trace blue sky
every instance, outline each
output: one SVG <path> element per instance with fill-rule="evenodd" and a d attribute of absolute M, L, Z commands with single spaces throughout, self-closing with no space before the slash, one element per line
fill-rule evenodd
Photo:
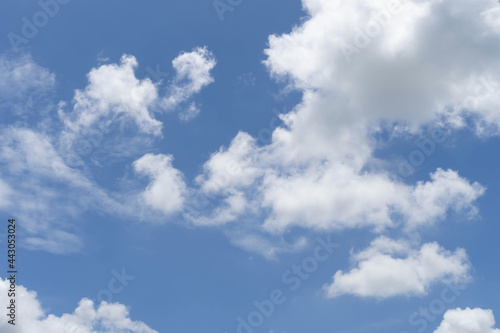
<path fill-rule="evenodd" d="M 498 231 L 500 102 L 500 5 L 495 0 L 295 1 L 102 1 L 23 0 L 0 3 L 0 218 L 6 222 L 0 231 L 0 247 L 7 258 L 7 219 L 15 217 L 18 225 L 18 324 L 14 327 L 0 316 L 0 332 L 134 333 L 207 331 L 226 333 L 372 332 L 499 333 L 493 317 L 500 317 L 498 277 Z M 0 304 L 7 303 L 6 265 L 1 264 Z"/>

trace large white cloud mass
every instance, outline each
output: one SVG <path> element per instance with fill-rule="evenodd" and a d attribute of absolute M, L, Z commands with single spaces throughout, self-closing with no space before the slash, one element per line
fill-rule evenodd
<path fill-rule="evenodd" d="M 207 195 L 219 195 L 226 199 L 221 206 L 203 218 L 192 221 L 216 225 L 245 220 L 251 215 L 264 222 L 259 227 L 272 235 L 281 235 L 295 227 L 329 230 L 366 227 L 376 231 L 402 226 L 407 230 L 433 225 L 453 211 L 466 218 L 473 218 L 478 213 L 474 203 L 484 193 L 485 188 L 460 176 L 458 172 L 443 168 L 431 173 L 429 178 L 410 185 L 392 173 L 393 162 L 376 157 L 379 147 L 378 134 L 385 132 L 394 140 L 402 136 L 420 134 L 423 128 L 438 127 L 451 131 L 469 126 L 477 135 L 497 135 L 500 116 L 498 93 L 500 73 L 499 51 L 492 46 L 500 43 L 499 17 L 500 5 L 496 0 L 446 0 L 352 1 L 302 0 L 307 17 L 288 34 L 270 36 L 265 63 L 272 76 L 303 94 L 302 101 L 291 112 L 281 115 L 284 124 L 273 131 L 271 144 L 260 147 L 248 133 L 239 133 L 228 147 L 223 147 L 205 163 L 203 172 L 197 179 L 201 191 Z M 227 201 L 236 199 L 239 204 L 230 206 Z"/>
<path fill-rule="evenodd" d="M 383 118 L 391 120 L 411 120 L 417 122 L 435 121 L 436 116 L 452 114 L 458 118 L 465 113 L 472 113 L 478 116 L 479 120 L 495 126 L 499 124 L 498 93 L 493 93 L 498 87 L 500 64 L 497 50 L 494 46 L 500 42 L 499 16 L 499 3 L 494 0 L 446 0 L 340 1 L 318 0 L 303 0 L 304 7 L 309 15 L 307 20 L 288 34 L 270 37 L 266 63 L 274 76 L 288 78 L 295 87 L 312 93 L 313 99 L 307 105 L 319 99 L 327 101 L 338 117 L 331 117 L 327 124 L 335 129 L 351 122 L 366 122 Z M 475 103 L 471 102 L 472 97 L 482 97 Z M 314 116 L 326 113 L 319 110 Z"/>
<path fill-rule="evenodd" d="M 0 316 L 0 331 L 3 333 L 45 333 L 49 332 L 72 333 L 158 333 L 156 330 L 152 329 L 142 322 L 131 320 L 129 316 L 129 310 L 123 305 L 119 303 L 107 303 L 103 301 L 100 305 L 95 305 L 90 299 L 82 299 L 73 313 L 63 315 L 59 317 L 51 314 L 46 314 L 37 298 L 37 293 L 29 290 L 19 284 L 15 287 L 17 292 L 16 299 L 18 305 L 17 312 L 17 317 L 15 326 L 8 323 L 9 317 L 5 315 Z M 0 302 L 2 309 L 6 309 L 9 301 L 7 294 L 10 284 L 9 280 L 0 279 Z"/>
<path fill-rule="evenodd" d="M 433 333 L 499 333 L 500 329 L 494 328 L 495 324 L 494 316 L 492 311 L 478 308 L 472 309 L 469 308 L 463 309 L 458 308 L 453 310 L 449 310 L 445 313 L 444 318 L 441 324 Z"/>

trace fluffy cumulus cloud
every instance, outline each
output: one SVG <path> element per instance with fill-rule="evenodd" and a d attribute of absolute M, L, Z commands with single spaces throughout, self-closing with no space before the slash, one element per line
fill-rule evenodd
<path fill-rule="evenodd" d="M 244 186 L 248 186 L 252 184 L 257 176 L 261 173 L 261 169 L 258 165 L 256 146 L 255 139 L 246 133 L 240 132 L 233 140 L 228 149 L 221 148 L 218 152 L 213 154 L 204 166 L 205 173 L 199 176 L 196 180 L 201 186 L 202 191 L 207 192 L 215 192 L 228 190 Z"/>
<path fill-rule="evenodd" d="M 215 81 L 210 73 L 216 64 L 213 54 L 205 48 L 197 48 L 191 52 L 183 52 L 176 58 L 172 62 L 176 74 L 172 83 L 167 88 L 168 93 L 161 102 L 157 86 L 163 82 L 156 85 L 148 78 L 138 79 L 135 73 L 138 63 L 137 59 L 130 55 L 123 55 L 119 64 L 106 64 L 91 70 L 87 77 L 89 82 L 85 90 L 75 90 L 74 106 L 70 115 L 61 114 L 68 127 L 73 130 L 80 130 L 96 126 L 96 122 L 111 122 L 121 118 L 130 120 L 138 126 L 140 132 L 155 135 L 161 135 L 162 123 L 154 118 L 153 111 L 169 110 L 190 99 L 208 85 Z M 196 103 L 192 102 L 181 116 L 182 120 L 188 120 L 200 113 Z"/>
<path fill-rule="evenodd" d="M 168 90 L 168 94 L 163 101 L 163 106 L 167 109 L 174 109 L 182 103 L 191 99 L 194 95 L 199 93 L 205 87 L 215 81 L 210 73 L 217 63 L 212 53 L 205 47 L 195 49 L 191 52 L 183 52 L 171 62 L 176 72 L 174 80 Z M 181 120 L 187 121 L 197 116 L 199 110 L 197 104 L 191 103 L 185 110 L 180 113 Z"/>
<path fill-rule="evenodd" d="M 441 324 L 434 332 L 435 333 L 499 333 L 500 329 L 494 328 L 495 324 L 494 316 L 492 311 L 478 308 L 472 309 L 469 308 L 463 309 L 458 308 L 453 310 L 449 310 L 445 313 L 444 318 Z"/>
<path fill-rule="evenodd" d="M 500 63 L 497 50 L 491 47 L 500 43 L 500 33 L 498 22 L 500 5 L 494 0 L 481 0 L 439 1 L 435 0 L 351 1 L 303 0 L 303 4 L 310 17 L 290 34 L 270 37 L 267 64 L 274 76 L 289 78 L 294 86 L 306 90 L 315 90 L 324 95 L 340 95 L 335 104 L 341 109 L 349 110 L 354 116 L 366 120 L 382 118 L 393 120 L 409 120 L 423 122 L 434 119 L 436 115 L 446 115 L 450 112 L 459 118 L 466 113 L 477 115 L 481 121 L 498 126 L 498 96 Z"/>
<path fill-rule="evenodd" d="M 332 284 L 325 287 L 328 297 L 337 297 L 341 295 L 348 294 L 364 297 L 386 298 L 401 295 L 424 295 L 432 284 L 441 281 L 457 283 L 464 283 L 470 279 L 468 272 L 470 267 L 465 250 L 461 249 L 451 252 L 444 249 L 435 243 L 424 244 L 420 249 L 414 249 L 407 243 L 403 241 L 396 241 L 381 237 L 371 243 L 368 248 L 352 256 L 355 267 L 348 272 L 339 271 L 334 275 Z"/>
<path fill-rule="evenodd" d="M 151 207 L 164 213 L 169 214 L 180 211 L 182 209 L 186 193 L 186 186 L 184 182 L 182 173 L 172 166 L 173 158 L 171 155 L 159 155 L 147 154 L 134 162 L 133 167 L 138 174 L 144 175 L 149 177 L 151 181 L 141 196 L 141 198 L 147 206 Z"/>
<path fill-rule="evenodd" d="M 473 202 L 484 193 L 484 187 L 477 183 L 472 183 L 458 175 L 456 171 L 439 169 L 432 173 L 429 180 L 412 185 L 408 185 L 396 180 L 387 172 L 361 172 L 350 165 L 341 163 L 337 159 L 311 162 L 283 164 L 283 154 L 288 153 L 281 150 L 279 146 L 263 147 L 256 147 L 254 138 L 245 133 L 240 133 L 227 149 L 223 149 L 211 156 L 204 166 L 204 173 L 197 178 L 202 192 L 226 195 L 228 199 L 237 194 L 245 206 L 238 205 L 231 215 L 233 219 L 224 220 L 229 223 L 242 214 L 254 211 L 253 207 L 267 208 L 268 213 L 263 225 L 264 229 L 272 233 L 282 233 L 295 226 L 324 230 L 336 230 L 346 228 L 368 227 L 379 230 L 404 224 L 409 230 L 444 219 L 449 211 L 464 213 L 471 218 L 477 214 Z"/>
<path fill-rule="evenodd" d="M 196 49 L 188 53 L 184 52 L 172 61 L 176 74 L 174 80 L 166 89 L 168 95 L 161 97 L 158 91 L 162 82 L 155 84 L 149 78 L 141 79 L 137 78 L 135 72 L 138 66 L 138 60 L 132 55 L 123 55 L 119 64 L 105 64 L 90 71 L 88 75 L 88 86 L 83 90 L 76 90 L 73 103 L 73 108 L 69 114 L 65 114 L 62 107 L 59 113 L 69 132 L 80 132 L 93 127 L 97 127 L 98 123 L 104 123 L 108 126 L 118 120 L 129 121 L 136 125 L 140 133 L 152 135 L 161 135 L 162 123 L 153 116 L 155 112 L 173 109 L 182 103 L 190 99 L 208 85 L 214 81 L 211 72 L 216 63 L 213 54 L 205 47 Z M 193 101 L 181 115 L 181 119 L 188 120 L 196 116 L 200 110 Z"/>
<path fill-rule="evenodd" d="M 111 333 L 158 333 L 157 331 L 149 327 L 142 322 L 130 320 L 129 311 L 124 305 L 117 303 L 109 303 L 103 302 L 96 306 L 90 299 L 82 299 L 73 313 L 63 315 L 59 317 L 51 314 L 46 314 L 37 298 L 37 293 L 29 290 L 21 285 L 17 285 L 17 301 L 22 305 L 17 310 L 17 314 L 18 318 L 22 318 L 14 326 L 8 323 L 9 317 L 3 315 L 0 319 L 0 331 L 6 333 L 38 333 L 53 332 L 76 333 L 96 333 L 100 332 Z M 0 282 L 0 303 L 5 310 L 9 300 L 6 295 L 10 285 L 10 281 L 1 279 Z"/>
<path fill-rule="evenodd" d="M 389 227 L 400 225 L 403 220 L 410 228 L 418 224 L 433 223 L 444 218 L 447 211 L 452 210 L 460 212 L 465 210 L 474 216 L 475 208 L 470 204 L 484 191 L 479 184 L 471 184 L 450 170 L 446 171 L 439 169 L 431 175 L 431 180 L 419 183 L 415 186 L 409 186 L 393 181 L 386 175 L 381 174 L 365 175 L 356 175 L 349 168 L 329 169 L 323 171 L 310 170 L 305 174 L 296 176 L 291 179 L 270 174 L 266 180 L 264 205 L 271 208 L 271 214 L 264 224 L 265 230 L 283 232 L 293 226 L 299 226 L 325 230 L 367 226 L 379 230 Z"/>
<path fill-rule="evenodd" d="M 308 17 L 288 34 L 270 36 L 265 64 L 273 77 L 283 81 L 303 94 L 302 100 L 291 112 L 281 115 L 283 124 L 273 132 L 271 145 L 257 146 L 254 139 L 245 133 L 238 134 L 229 147 L 220 149 L 205 164 L 203 174 L 197 178 L 201 190 L 230 198 L 237 193 L 246 206 L 225 214 L 227 223 L 260 209 L 263 230 L 275 234 L 281 234 L 296 226 L 321 230 L 367 227 L 377 231 L 403 225 L 409 230 L 444 220 L 449 212 L 457 212 L 468 218 L 476 216 L 475 202 L 484 193 L 485 187 L 461 177 L 456 171 L 438 169 L 427 179 L 410 185 L 396 177 L 391 170 L 393 162 L 377 158 L 379 132 L 387 131 L 394 140 L 401 135 L 416 135 L 425 127 L 436 126 L 452 130 L 473 122 L 473 130 L 479 135 L 494 134 L 500 113 L 498 100 L 500 58 L 492 46 L 500 43 L 500 33 L 497 22 L 500 5 L 494 0 L 446 0 L 352 1 L 302 0 Z M 231 208 L 224 202 L 225 212 Z"/>
<path fill-rule="evenodd" d="M 162 137 L 163 123 L 156 118 L 159 113 L 176 109 L 181 103 L 190 102 L 179 114 L 181 121 L 187 121 L 197 116 L 200 112 L 200 107 L 193 99 L 194 95 L 199 93 L 205 87 L 214 81 L 211 72 L 216 63 L 213 54 L 206 48 L 197 48 L 189 53 L 183 52 L 173 60 L 173 66 L 176 73 L 175 77 L 168 87 L 162 88 L 163 82 L 154 83 L 148 78 L 141 79 L 136 76 L 136 70 L 139 65 L 137 59 L 131 55 L 123 55 L 119 63 L 105 64 L 91 70 L 88 74 L 88 85 L 82 90 L 76 90 L 69 110 L 66 102 L 59 103 L 59 116 L 65 127 L 60 136 L 61 146 L 69 156 L 71 151 L 77 151 L 81 155 L 96 146 L 95 141 L 102 145 L 103 137 L 107 138 L 108 146 L 99 147 L 107 152 L 103 155 L 113 155 L 124 154 L 119 141 L 128 141 L 128 147 L 139 146 L 145 142 L 149 142 L 151 137 Z M 132 137 L 125 132 L 137 134 Z M 117 136 L 116 131 L 121 138 L 112 140 Z M 159 92 L 166 90 L 164 95 Z"/>
<path fill-rule="evenodd" d="M 75 90 L 74 108 L 70 115 L 61 114 L 68 128 L 74 131 L 78 131 L 95 126 L 99 122 L 109 122 L 121 117 L 134 122 L 141 132 L 157 135 L 161 133 L 162 124 L 152 116 L 151 109 L 158 100 L 157 87 L 148 79 L 139 80 L 135 75 L 135 70 L 139 63 L 134 56 L 123 55 L 119 64 L 102 65 L 98 68 L 92 69 L 88 75 L 89 83 L 84 90 Z"/>

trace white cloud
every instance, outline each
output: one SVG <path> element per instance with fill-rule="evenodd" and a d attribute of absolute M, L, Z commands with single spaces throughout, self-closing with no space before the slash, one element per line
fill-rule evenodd
<path fill-rule="evenodd" d="M 88 83 L 84 90 L 76 90 L 69 112 L 66 112 L 67 102 L 59 102 L 59 116 L 65 125 L 60 137 L 62 150 L 68 155 L 72 151 L 83 151 L 83 155 L 91 148 L 94 159 L 100 158 L 95 164 L 102 164 L 104 156 L 124 157 L 136 152 L 136 147 L 142 145 L 148 147 L 154 137 L 162 137 L 163 122 L 155 118 L 155 113 L 172 109 L 184 102 L 191 101 L 179 114 L 180 121 L 188 121 L 196 117 L 200 112 L 200 106 L 191 99 L 206 86 L 214 81 L 210 73 L 215 64 L 214 56 L 205 48 L 196 48 L 193 52 L 180 54 L 172 63 L 176 72 L 175 80 L 166 89 L 166 95 L 160 95 L 158 91 L 163 82 L 154 83 L 148 78 L 138 79 L 135 72 L 138 66 L 138 60 L 133 55 L 123 55 L 118 64 L 105 64 L 91 70 L 88 74 Z M 99 136 L 98 144 L 92 144 L 92 140 L 88 137 Z M 126 144 L 130 149 L 120 149 L 122 144 Z"/>
<path fill-rule="evenodd" d="M 171 155 L 159 155 L 147 154 L 134 162 L 133 166 L 137 173 L 148 176 L 151 180 L 145 191 L 141 194 L 142 199 L 149 206 L 166 214 L 171 214 L 181 210 L 184 203 L 186 192 L 186 186 L 184 182 L 182 173 L 172 166 L 173 158 Z"/>
<path fill-rule="evenodd" d="M 164 109 L 171 109 L 190 99 L 205 87 L 215 81 L 210 73 L 216 63 L 215 59 L 211 52 L 206 48 L 197 48 L 189 53 L 183 52 L 172 62 L 176 75 L 173 82 L 167 89 L 168 93 L 167 97 L 160 97 L 158 93 L 158 87 L 162 82 L 155 85 L 149 78 L 137 79 L 135 72 L 139 62 L 133 55 L 122 55 L 119 64 L 105 64 L 91 70 L 88 75 L 88 86 L 83 90 L 76 90 L 73 102 L 73 110 L 67 115 L 60 109 L 60 116 L 67 128 L 67 132 L 79 132 L 96 127 L 105 128 L 117 121 L 130 121 L 136 125 L 140 133 L 158 136 L 161 135 L 162 123 L 154 117 L 154 112 Z M 186 121 L 196 116 L 200 112 L 194 101 L 180 116 L 182 120 Z"/>
<path fill-rule="evenodd" d="M 476 96 L 481 78 L 492 76 L 498 84 L 500 71 L 498 52 L 490 46 L 500 43 L 500 30 L 497 25 L 499 5 L 496 0 L 482 0 L 440 1 L 436 0 L 352 1 L 342 1 L 339 6 L 328 0 L 302 0 L 309 15 L 308 20 L 288 34 L 270 37 L 266 63 L 274 76 L 290 78 L 294 86 L 304 90 L 318 89 L 321 93 L 329 95 L 340 94 L 345 107 L 354 115 L 366 119 L 386 118 L 393 120 L 411 120 L 419 122 L 431 120 L 438 114 L 447 113 L 447 107 L 463 107 L 466 97 Z M 493 103 L 498 100 L 498 94 L 489 94 L 483 103 L 468 110 L 498 125 L 497 119 L 486 117 L 492 113 L 498 116 L 500 109 Z M 353 54 L 345 56 L 345 45 L 353 49 Z"/>
<path fill-rule="evenodd" d="M 180 104 L 190 99 L 197 94 L 206 86 L 214 82 L 211 71 L 216 65 L 216 61 L 212 53 L 205 47 L 201 48 L 199 47 L 190 52 L 183 52 L 171 62 L 176 72 L 174 80 L 168 89 L 168 96 L 164 98 L 163 105 L 167 110 L 176 108 Z M 191 114 L 192 119 L 194 115 L 193 112 L 186 111 L 182 114 Z"/>
<path fill-rule="evenodd" d="M 483 188 L 477 184 L 471 184 L 453 171 L 439 169 L 431 175 L 430 181 L 412 186 L 397 182 L 383 174 L 355 174 L 351 169 L 344 167 L 335 168 L 330 165 L 322 168 L 312 168 L 301 174 L 296 174 L 291 177 L 269 174 L 264 181 L 264 207 L 270 207 L 272 212 L 264 224 L 266 230 L 283 232 L 293 226 L 299 226 L 325 230 L 359 227 L 370 227 L 379 230 L 400 225 L 404 222 L 413 227 L 419 224 L 434 223 L 444 218 L 450 209 L 458 212 L 467 211 L 473 216 L 477 210 L 471 205 L 483 192 Z"/>
<path fill-rule="evenodd" d="M 232 141 L 228 149 L 221 148 L 217 153 L 214 153 L 204 165 L 204 174 L 197 177 L 196 182 L 201 185 L 201 189 L 205 192 L 217 192 L 251 185 L 255 179 L 261 172 L 257 162 L 258 154 L 255 139 L 243 132 L 239 132 L 237 136 Z"/>
<path fill-rule="evenodd" d="M 431 285 L 442 281 L 460 283 L 470 280 L 468 273 L 470 267 L 465 250 L 461 249 L 451 252 L 444 249 L 436 243 L 425 244 L 419 249 L 412 249 L 410 245 L 403 241 L 396 241 L 381 237 L 372 242 L 368 248 L 352 256 L 352 260 L 356 267 L 347 272 L 339 271 L 335 273 L 332 284 L 325 287 L 328 297 L 337 297 L 341 295 L 348 294 L 364 297 L 386 298 L 401 295 L 425 295 Z"/>
<path fill-rule="evenodd" d="M 53 332 L 76 333 L 97 333 L 101 332 L 110 333 L 157 333 L 157 330 L 152 329 L 142 322 L 138 321 L 132 321 L 129 317 L 129 311 L 124 305 L 117 303 L 110 303 L 103 302 L 96 307 L 90 299 L 82 299 L 73 313 L 69 314 L 64 314 L 60 317 L 50 314 L 46 314 L 37 298 L 36 292 L 28 290 L 21 285 L 16 285 L 17 294 L 16 297 L 18 306 L 17 311 L 17 321 L 15 326 L 8 324 L 9 317 L 3 314 L 0 318 L 0 330 L 4 333 L 40 333 Z M 10 283 L 6 278 L 6 280 L 0 279 L 0 303 L 3 309 L 7 308 L 8 301 L 7 294 Z"/>
<path fill-rule="evenodd" d="M 458 308 L 453 310 L 449 310 L 445 313 L 444 318 L 441 324 L 433 333 L 499 333 L 500 329 L 494 328 L 495 324 L 494 316 L 492 310 L 484 310 L 479 308 L 471 309 L 469 308 L 463 309 Z"/>
<path fill-rule="evenodd" d="M 433 221 L 444 219 L 448 208 L 458 213 L 465 213 L 469 218 L 475 216 L 478 209 L 471 204 L 484 194 L 485 188 L 477 183 L 470 184 L 466 179 L 459 177 L 458 173 L 450 170 L 446 171 L 439 169 L 431 176 L 431 181 L 427 182 L 420 182 L 415 186 L 414 190 L 411 194 L 411 199 L 404 204 L 411 204 L 404 207 L 405 214 L 409 228 L 414 228 L 419 225 L 433 223 Z"/>
<path fill-rule="evenodd" d="M 157 135 L 161 134 L 162 123 L 152 117 L 152 109 L 158 101 L 157 87 L 148 78 L 141 80 L 136 78 L 135 71 L 138 63 L 135 57 L 128 55 L 123 55 L 119 64 L 103 65 L 90 71 L 88 75 L 89 82 L 85 90 L 75 90 L 73 113 L 66 115 L 60 112 L 62 118 L 68 128 L 75 132 L 79 132 L 85 129 L 95 127 L 99 122 L 110 123 L 122 118 L 133 121 L 142 133 Z"/>
<path fill-rule="evenodd" d="M 405 224 L 409 229 L 443 220 L 448 212 L 466 213 L 469 218 L 475 217 L 477 210 L 472 204 L 484 193 L 484 188 L 476 182 L 472 184 L 452 170 L 436 170 L 427 182 L 420 182 L 413 186 L 407 185 L 396 180 L 386 172 L 361 172 L 349 164 L 325 157 L 325 161 L 311 160 L 301 163 L 286 163 L 284 158 L 279 158 L 288 153 L 275 146 L 257 148 L 254 139 L 245 133 L 239 133 L 227 149 L 221 149 L 210 157 L 204 166 L 204 173 L 196 179 L 202 191 L 209 194 L 215 193 L 229 198 L 236 193 L 245 198 L 246 209 L 238 205 L 238 211 L 233 210 L 226 222 L 235 221 L 237 217 L 256 210 L 247 208 L 262 207 L 267 213 L 267 217 L 262 225 L 266 231 L 273 233 L 282 233 L 295 226 L 324 230 L 335 230 L 349 228 L 370 227 L 377 231 Z"/>

